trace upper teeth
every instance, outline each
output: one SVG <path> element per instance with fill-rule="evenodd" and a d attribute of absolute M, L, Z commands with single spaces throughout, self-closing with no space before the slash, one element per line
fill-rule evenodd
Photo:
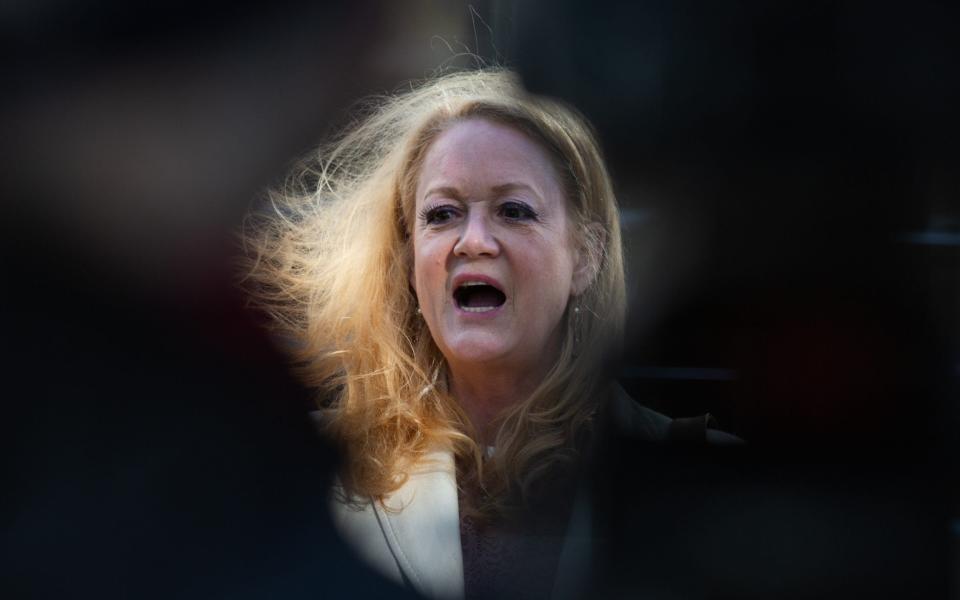
<path fill-rule="evenodd" d="M 485 282 L 479 281 L 470 281 L 462 283 L 461 283 L 459 287 L 467 287 L 483 285 L 490 285 Z"/>

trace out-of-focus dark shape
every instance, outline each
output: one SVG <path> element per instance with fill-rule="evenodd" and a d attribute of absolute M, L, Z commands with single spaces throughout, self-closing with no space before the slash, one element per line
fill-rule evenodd
<path fill-rule="evenodd" d="M 582 109 L 596 125 L 610 157 L 624 212 L 633 319 L 623 366 L 616 369 L 635 398 L 676 417 L 710 412 L 749 443 L 745 448 L 695 453 L 657 451 L 624 441 L 614 442 L 601 457 L 595 487 L 609 552 L 597 562 L 594 582 L 608 595 L 697 598 L 943 597 L 956 562 L 957 450 L 960 344 L 960 189 L 958 185 L 960 78 L 959 9 L 950 3 L 736 2 L 643 0 L 636 2 L 518 2 L 512 18 L 514 59 L 531 91 L 563 97 Z"/>
<path fill-rule="evenodd" d="M 230 265 L 231 235 L 252 198 L 346 117 L 349 102 L 470 57 L 455 57 L 464 50 L 516 64 L 532 90 L 568 98 L 598 125 L 620 187 L 632 278 L 633 318 L 623 382 L 635 396 L 676 417 L 711 411 L 750 443 L 745 449 L 687 455 L 612 440 L 595 482 L 600 553 L 592 580 L 597 597 L 938 597 L 950 576 L 947 548 L 956 535 L 957 383 L 960 379 L 958 152 L 957 8 L 951 3 L 479 1 L 468 3 L 387 2 L 238 4 L 215 0 L 136 3 L 7 2 L 0 10 L 0 156 L 6 367 L 5 469 L 0 586 L 6 597 L 378 597 L 402 594 L 358 565 L 332 534 L 323 504 L 335 456 L 308 430 L 302 407 L 311 400 L 291 379 L 271 344 L 243 310 Z"/>
<path fill-rule="evenodd" d="M 423 77 L 453 53 L 430 38 L 460 36 L 469 21 L 466 11 L 399 10 L 388 3 L 365 1 L 338 4 L 282 1 L 268 6 L 217 1 L 124 3 L 107 0 L 94 2 L 11 2 L 0 8 L 0 69 L 6 88 L 0 100 L 0 189 L 6 213 L 2 223 L 5 335 L 5 456 L 0 587 L 8 598 L 242 598 L 407 597 L 407 593 L 369 571 L 333 533 L 326 506 L 337 454 L 318 438 L 306 414 L 314 399 L 294 381 L 285 360 L 257 324 L 236 284 L 234 235 L 254 198 L 287 170 L 287 163 L 318 143 L 346 118 L 346 106 L 365 95 L 393 88 L 403 79 Z"/>
<path fill-rule="evenodd" d="M 265 335 L 250 324 L 239 303 L 227 297 L 204 297 L 179 310 L 164 300 L 145 297 L 105 265 L 72 255 L 57 240 L 18 240 L 35 255 L 21 255 L 3 271 L 19 287 L 5 305 L 13 371 L 8 379 L 4 440 L 12 449 L 5 477 L 2 580 L 5 595 L 12 598 L 188 598 L 233 597 L 244 598 L 340 596 L 381 597 L 402 592 L 361 565 L 335 535 L 325 505 L 336 454 L 321 441 L 304 417 L 307 394 L 295 384 Z"/>
<path fill-rule="evenodd" d="M 953 387 L 960 335 L 956 233 L 960 232 L 956 161 L 960 123 L 953 108 L 960 103 L 960 46 L 952 32 L 960 19 L 957 8 L 941 3 L 865 5 L 845 2 L 719 3 L 649 1 L 635 2 L 523 3 L 516 12 L 515 60 L 531 90 L 566 97 L 597 123 L 621 187 L 633 288 L 633 325 L 627 368 L 722 368 L 736 375 L 697 390 L 639 377 L 628 384 L 648 401 L 672 413 L 695 413 L 710 405 L 728 426 L 754 441 L 794 443 L 812 435 L 843 444 L 848 439 L 929 443 L 928 434 L 949 407 L 942 404 Z M 896 424 L 906 410 L 915 426 L 906 432 Z"/>

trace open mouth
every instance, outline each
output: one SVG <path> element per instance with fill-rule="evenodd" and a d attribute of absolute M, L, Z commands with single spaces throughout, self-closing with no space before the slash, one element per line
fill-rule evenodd
<path fill-rule="evenodd" d="M 453 292 L 454 299 L 458 307 L 464 311 L 477 313 L 495 310 L 504 304 L 506 300 L 505 294 L 497 288 L 484 282 L 476 281 L 468 281 L 459 285 Z"/>

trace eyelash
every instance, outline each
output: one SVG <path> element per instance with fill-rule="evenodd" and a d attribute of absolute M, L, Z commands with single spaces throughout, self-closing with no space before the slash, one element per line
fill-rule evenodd
<path fill-rule="evenodd" d="M 535 221 L 539 221 L 539 215 L 534 209 L 524 202 L 514 201 L 509 201 L 502 204 L 498 207 L 498 213 L 508 220 L 514 222 L 519 222 L 528 220 Z M 514 210 L 520 213 L 520 217 L 508 217 L 504 214 L 506 210 Z"/>
<path fill-rule="evenodd" d="M 539 215 L 535 210 L 524 202 L 514 201 L 508 201 L 501 204 L 497 209 L 497 214 L 501 216 L 508 221 L 516 223 L 527 221 L 539 221 Z M 446 223 L 460 211 L 456 208 L 449 205 L 439 205 L 441 206 L 426 207 L 420 211 L 419 216 L 421 221 L 427 225 L 442 225 Z M 520 214 L 517 216 L 507 216 L 506 211 L 516 211 Z M 446 215 L 442 219 L 440 215 Z"/>
<path fill-rule="evenodd" d="M 419 217 L 424 224 L 429 225 L 441 225 L 447 222 L 453 215 L 451 213 L 457 212 L 457 209 L 448 205 L 439 205 L 441 206 L 426 207 L 420 211 Z M 439 215 L 444 213 L 451 214 L 447 218 L 440 222 L 437 221 Z"/>

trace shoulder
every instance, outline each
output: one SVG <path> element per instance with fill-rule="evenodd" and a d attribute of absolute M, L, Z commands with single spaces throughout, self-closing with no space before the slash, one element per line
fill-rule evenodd
<path fill-rule="evenodd" d="M 740 445 L 745 443 L 743 439 L 732 434 L 716 429 L 706 429 L 706 440 L 709 445 Z"/>
<path fill-rule="evenodd" d="M 613 420 L 614 426 L 620 433 L 650 441 L 665 441 L 669 434 L 671 419 L 664 415 L 641 405 L 628 395 L 621 385 L 614 382 L 611 387 L 609 409 Z"/>
<path fill-rule="evenodd" d="M 329 501 L 335 527 L 347 543 L 354 548 L 358 555 L 376 570 L 401 585 L 409 585 L 426 598 L 461 598 L 463 594 L 463 572 L 459 536 L 459 510 L 453 453 L 446 449 L 434 449 L 425 454 L 410 470 L 404 483 L 385 498 L 377 500 L 349 495 L 340 484 L 335 485 Z"/>
<path fill-rule="evenodd" d="M 368 498 L 357 498 L 349 495 L 337 480 L 330 491 L 328 505 L 335 529 L 348 546 L 352 548 L 362 561 L 395 582 L 403 584 L 403 576 L 401 570 L 389 545 L 385 542 L 381 521 L 381 517 L 378 513 L 376 503 Z"/>
<path fill-rule="evenodd" d="M 678 426 L 687 419 L 673 419 L 663 414 L 643 406 L 628 395 L 621 385 L 615 383 L 611 385 L 610 410 L 616 430 L 625 435 L 642 440 L 658 442 L 673 441 L 683 441 L 684 435 L 677 435 Z M 706 427 L 705 419 L 701 416 L 699 439 L 710 445 L 733 445 L 742 444 L 743 440 L 736 436 L 719 430 Z"/>

